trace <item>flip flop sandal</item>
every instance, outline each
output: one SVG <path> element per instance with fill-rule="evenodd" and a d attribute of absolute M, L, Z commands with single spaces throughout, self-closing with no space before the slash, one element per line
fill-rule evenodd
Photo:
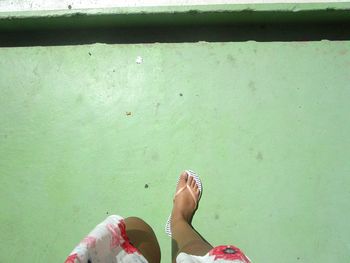
<path fill-rule="evenodd" d="M 185 190 L 188 189 L 190 192 L 195 203 L 195 207 L 197 207 L 197 205 L 201 197 L 202 191 L 202 186 L 201 181 L 199 177 L 195 172 L 190 170 L 186 170 L 185 172 L 187 173 L 188 177 L 193 177 L 197 186 L 198 186 L 199 191 L 199 195 L 197 199 L 195 196 L 195 195 L 191 189 L 187 184 L 178 190 L 175 195 L 174 198 Z M 172 236 L 171 229 L 171 214 L 170 214 L 167 221 L 165 228 L 165 233 L 169 236 L 171 237 Z M 178 179 L 177 184 L 178 186 L 179 181 L 181 176 Z"/>

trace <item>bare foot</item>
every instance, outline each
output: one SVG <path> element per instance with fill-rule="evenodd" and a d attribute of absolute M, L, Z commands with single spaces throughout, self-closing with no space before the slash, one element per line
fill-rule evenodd
<path fill-rule="evenodd" d="M 172 220 L 171 224 L 174 225 L 178 221 L 184 220 L 190 224 L 195 211 L 197 207 L 197 204 L 200 192 L 196 183 L 196 182 L 192 176 L 188 176 L 187 172 L 183 172 L 180 177 L 179 182 L 176 189 L 176 194 L 179 190 L 184 189 L 174 197 L 174 201 L 172 213 Z M 185 187 L 187 183 L 188 187 Z"/>

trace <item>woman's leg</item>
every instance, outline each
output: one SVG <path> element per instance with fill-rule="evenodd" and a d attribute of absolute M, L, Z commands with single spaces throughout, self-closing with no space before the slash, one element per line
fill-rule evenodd
<path fill-rule="evenodd" d="M 213 247 L 196 232 L 191 225 L 191 222 L 196 209 L 197 208 L 189 189 L 187 188 L 174 198 L 174 203 L 172 213 L 171 229 L 172 233 L 172 261 L 176 263 L 176 258 L 179 253 L 183 252 L 194 255 L 203 256 L 209 252 Z M 189 177 L 185 171 L 181 176 L 177 187 L 176 192 L 187 184 L 191 189 L 197 199 L 198 199 L 199 195 L 199 190 L 197 186 L 193 177 Z"/>
<path fill-rule="evenodd" d="M 149 263 L 160 263 L 161 254 L 159 245 L 157 239 L 153 230 L 146 222 L 139 218 L 135 217 L 129 217 L 125 219 L 126 228 L 126 232 L 128 237 L 130 241 L 141 253 L 145 257 Z"/>

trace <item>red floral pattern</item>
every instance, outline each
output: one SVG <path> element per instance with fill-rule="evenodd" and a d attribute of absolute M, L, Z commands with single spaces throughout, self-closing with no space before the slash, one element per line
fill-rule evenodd
<path fill-rule="evenodd" d="M 135 253 L 141 254 L 130 242 L 127 236 L 126 231 L 126 226 L 124 220 L 120 220 L 118 224 L 116 225 L 110 224 L 106 225 L 107 228 L 110 232 L 112 236 L 111 247 L 112 248 L 114 248 L 118 246 L 121 246 L 126 253 L 131 254 L 137 252 Z"/>
<path fill-rule="evenodd" d="M 121 246 L 124 250 L 126 253 L 131 254 L 137 252 L 135 253 L 142 254 L 130 243 L 126 233 L 126 226 L 124 220 L 120 220 L 118 226 L 121 232 L 121 235 L 124 240 L 124 241 L 121 245 Z"/>
<path fill-rule="evenodd" d="M 232 246 L 218 246 L 211 250 L 209 253 L 210 256 L 214 256 L 214 260 L 222 259 L 225 260 L 231 261 L 235 260 L 239 260 L 243 262 L 244 263 L 250 263 L 250 261 L 243 253 L 240 249 L 236 247 L 231 245 Z"/>
<path fill-rule="evenodd" d="M 119 229 L 118 225 L 108 224 L 106 226 L 109 231 L 110 231 L 111 235 L 111 242 L 110 247 L 113 248 L 114 248 L 120 245 L 122 241 L 121 238 L 119 231 Z"/>
<path fill-rule="evenodd" d="M 111 215 L 104 220 L 101 224 L 97 225 L 93 231 L 80 242 L 66 260 L 65 263 L 77 263 L 97 262 L 101 261 L 100 259 L 112 258 L 117 260 L 117 262 L 134 262 L 136 261 L 146 263 L 147 261 L 137 249 L 132 244 L 129 240 L 127 235 L 125 221 L 119 216 L 115 215 Z"/>
<path fill-rule="evenodd" d="M 77 253 L 75 253 L 73 254 L 68 256 L 65 262 L 66 263 L 75 263 L 75 261 L 78 257 Z"/>

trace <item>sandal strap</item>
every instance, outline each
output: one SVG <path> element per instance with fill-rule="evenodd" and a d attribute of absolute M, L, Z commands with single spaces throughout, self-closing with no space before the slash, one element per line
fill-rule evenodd
<path fill-rule="evenodd" d="M 176 193 L 174 198 L 186 189 L 188 189 L 189 190 L 195 204 L 195 207 L 197 207 L 197 197 L 196 199 L 195 195 L 192 190 L 188 184 L 186 184 L 186 185 L 179 189 Z"/>

